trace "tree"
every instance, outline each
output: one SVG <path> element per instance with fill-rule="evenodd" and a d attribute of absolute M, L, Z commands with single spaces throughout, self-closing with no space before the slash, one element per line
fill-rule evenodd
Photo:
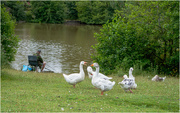
<path fill-rule="evenodd" d="M 179 46 L 178 48 L 179 30 L 179 17 L 178 13 L 179 3 L 177 2 L 171 2 L 165 1 L 167 2 L 126 2 L 125 7 L 122 11 L 116 11 L 116 16 L 113 21 L 105 24 L 101 30 L 101 33 L 99 34 L 96 33 L 95 37 L 97 38 L 98 44 L 94 48 L 96 51 L 96 55 L 93 55 L 94 60 L 100 63 L 100 64 L 106 72 L 111 72 L 117 68 L 121 67 L 125 69 L 135 65 L 139 65 L 145 70 L 150 71 L 154 68 L 158 67 L 159 73 L 174 74 L 178 74 L 178 65 L 179 59 L 178 54 Z"/>
<path fill-rule="evenodd" d="M 31 2 L 32 4 L 32 13 L 34 14 L 35 18 L 34 17 L 34 22 L 47 23 L 63 23 L 65 17 L 64 10 L 64 2 L 60 1 L 62 2 L 56 1 L 35 1 Z"/>
<path fill-rule="evenodd" d="M 74 1 L 67 1 L 65 2 L 66 6 L 66 12 L 65 16 L 66 14 L 66 19 L 74 20 L 78 19 L 78 14 L 76 13 L 78 13 L 76 9 L 76 2 Z"/>
<path fill-rule="evenodd" d="M 4 1 L 1 3 L 5 5 L 3 6 L 6 6 L 9 10 L 9 11 L 12 15 L 13 19 L 16 19 L 16 21 L 24 21 L 25 19 L 24 3 L 25 2 L 17 1 Z"/>
<path fill-rule="evenodd" d="M 77 12 L 78 10 L 78 17 L 81 22 L 88 24 L 103 24 L 107 22 L 108 20 L 111 21 L 115 10 L 117 9 L 121 9 L 123 6 L 124 2 L 118 1 L 114 2 L 106 1 L 79 1 L 81 2 L 76 2 L 77 7 L 76 8 Z"/>
<path fill-rule="evenodd" d="M 14 60 L 14 56 L 17 51 L 18 45 L 19 40 L 17 36 L 14 36 L 15 21 L 13 19 L 12 21 L 12 17 L 9 13 L 4 6 L 1 6 L 1 65 L 5 65 Z"/>
<path fill-rule="evenodd" d="M 91 3 L 93 2 L 84 1 L 82 2 L 76 2 L 76 7 L 77 5 L 76 9 L 78 12 L 78 18 L 81 22 L 89 24 L 92 23 L 93 25 L 91 10 L 92 10 L 92 6 Z"/>

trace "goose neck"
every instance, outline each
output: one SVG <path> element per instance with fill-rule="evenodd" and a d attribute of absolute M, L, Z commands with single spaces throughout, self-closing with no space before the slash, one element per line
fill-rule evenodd
<path fill-rule="evenodd" d="M 80 64 L 79 69 L 80 69 L 80 73 L 84 73 L 83 66 L 84 65 Z"/>
<path fill-rule="evenodd" d="M 129 71 L 129 75 L 132 75 L 132 71 L 130 69 Z"/>
<path fill-rule="evenodd" d="M 99 67 L 97 67 L 96 70 L 95 76 L 97 77 L 99 73 Z"/>

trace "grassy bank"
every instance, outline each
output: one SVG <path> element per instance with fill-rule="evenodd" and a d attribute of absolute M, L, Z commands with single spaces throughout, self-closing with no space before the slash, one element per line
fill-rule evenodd
<path fill-rule="evenodd" d="M 131 112 L 179 112 L 179 79 L 170 77 L 166 78 L 165 82 L 152 82 L 149 77 L 137 76 L 136 78 L 136 82 L 138 86 L 136 90 L 132 90 L 134 94 L 126 93 L 122 90 L 118 84 L 118 82 L 122 81 L 122 77 L 112 76 L 116 83 L 111 91 L 105 92 L 103 96 L 100 95 L 100 91 L 94 88 L 91 83 L 90 79 L 86 76 L 84 81 L 76 85 L 76 88 L 74 88 L 65 81 L 62 75 L 63 74 L 47 73 L 23 72 L 10 69 L 1 69 L 1 111 L 4 112 L 66 112 Z"/>

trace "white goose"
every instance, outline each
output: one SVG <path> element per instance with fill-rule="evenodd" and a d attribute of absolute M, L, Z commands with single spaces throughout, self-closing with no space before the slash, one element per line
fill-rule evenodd
<path fill-rule="evenodd" d="M 136 89 L 137 88 L 137 84 L 135 82 L 135 77 L 134 79 L 126 77 L 128 76 L 126 75 L 123 76 L 124 80 L 121 82 L 126 81 L 133 82 L 128 84 L 132 84 L 131 89 Z"/>
<path fill-rule="evenodd" d="M 92 78 L 95 74 L 97 72 L 94 72 L 92 68 L 89 66 L 87 68 L 88 75 L 91 80 Z M 108 77 L 105 75 L 101 73 L 100 73 L 97 75 L 101 78 L 106 79 L 112 79 L 112 77 Z"/>
<path fill-rule="evenodd" d="M 67 82 L 72 85 L 73 85 L 74 89 L 75 87 L 75 85 L 80 82 L 84 80 L 85 76 L 85 74 L 83 69 L 83 65 L 87 65 L 85 64 L 88 62 L 82 61 L 80 63 L 79 69 L 80 67 L 80 72 L 78 73 L 74 73 L 69 75 L 63 74 L 64 77 L 66 81 Z"/>
<path fill-rule="evenodd" d="M 133 92 L 131 90 L 135 84 L 134 80 L 132 79 L 124 79 L 123 81 L 118 83 L 119 85 L 120 83 L 121 88 L 123 88 L 127 93 L 128 89 L 132 94 Z"/>
<path fill-rule="evenodd" d="M 131 93 L 134 93 L 130 90 L 132 89 L 136 89 L 137 88 L 137 84 L 135 82 L 135 78 L 132 74 L 132 71 L 135 70 L 131 67 L 129 71 L 129 79 L 127 75 L 125 75 L 123 76 L 124 80 L 123 81 L 118 83 L 119 85 L 120 83 L 121 88 L 123 88 L 127 93 L 128 89 Z"/>
<path fill-rule="evenodd" d="M 98 63 L 94 63 L 90 66 L 94 66 L 96 69 L 96 71 L 92 78 L 92 82 L 93 86 L 94 86 L 99 89 L 101 90 L 101 95 L 103 95 L 103 92 L 111 90 L 115 84 L 114 80 L 112 83 L 110 80 L 109 80 L 101 78 L 98 76 L 99 72 L 99 67 Z"/>
<path fill-rule="evenodd" d="M 155 75 L 152 79 L 152 81 L 164 81 L 166 79 L 166 75 L 165 77 L 160 77 L 157 75 Z"/>
<path fill-rule="evenodd" d="M 124 75 L 123 77 L 124 79 L 132 81 L 133 79 L 134 82 L 134 86 L 133 84 L 132 89 L 136 89 L 137 88 L 137 84 L 135 82 L 135 78 L 132 74 L 132 71 L 135 70 L 131 67 L 129 70 L 129 79 L 127 75 Z"/>
<path fill-rule="evenodd" d="M 129 78 L 134 79 L 135 82 L 135 78 L 132 74 L 132 71 L 135 70 L 131 67 L 129 70 Z"/>

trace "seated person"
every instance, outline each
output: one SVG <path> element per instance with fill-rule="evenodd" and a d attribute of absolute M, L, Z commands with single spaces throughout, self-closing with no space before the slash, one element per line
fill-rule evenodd
<path fill-rule="evenodd" d="M 47 62 L 43 62 L 43 60 L 41 56 L 40 57 L 41 50 L 38 50 L 36 54 L 33 55 L 37 56 L 38 66 L 40 67 L 41 71 L 42 72 L 45 67 L 46 63 Z M 41 69 L 41 67 L 42 67 L 42 68 Z"/>

